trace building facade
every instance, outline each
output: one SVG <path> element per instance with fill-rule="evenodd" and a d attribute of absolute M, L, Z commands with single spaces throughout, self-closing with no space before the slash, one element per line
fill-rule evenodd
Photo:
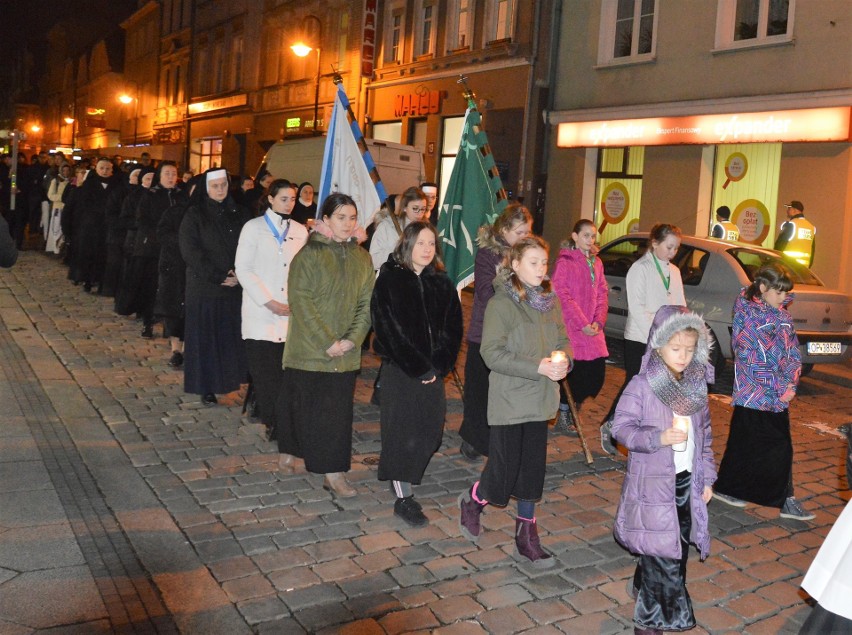
<path fill-rule="evenodd" d="M 377 20 L 380 27 L 375 45 L 374 76 L 366 90 L 367 136 L 416 146 L 423 152 L 427 180 L 439 183 L 441 191 L 445 191 L 458 146 L 467 104 L 459 80 L 462 75 L 474 93 L 496 162 L 509 197 L 524 200 L 531 209 L 542 211 L 544 182 L 542 149 L 545 128 L 541 116 L 550 89 L 551 29 L 559 2 L 522 2 L 515 0 L 386 0 L 377 4 Z"/>
<path fill-rule="evenodd" d="M 743 240 L 771 247 L 790 200 L 800 200 L 817 231 L 814 271 L 829 285 L 852 293 L 852 266 L 848 260 L 852 241 L 852 147 L 850 143 L 850 107 L 852 103 L 852 25 L 845 0 L 771 2 L 767 0 L 698 0 L 688 3 L 663 0 L 599 0 L 574 4 L 561 15 L 557 90 L 547 120 L 551 127 L 548 148 L 548 215 L 543 234 L 553 243 L 564 237 L 578 217 L 594 218 L 604 241 L 663 221 L 677 224 L 688 233 L 708 235 L 713 210 L 720 205 L 730 206 Z"/>

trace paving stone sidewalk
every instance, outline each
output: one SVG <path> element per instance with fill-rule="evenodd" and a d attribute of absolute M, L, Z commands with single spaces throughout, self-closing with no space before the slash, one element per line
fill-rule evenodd
<path fill-rule="evenodd" d="M 513 560 L 513 510 L 488 509 L 484 516 L 485 533 L 477 547 L 464 539 L 457 528 L 456 496 L 477 477 L 481 464 L 468 462 L 457 453 L 461 405 L 456 387 L 448 381 L 449 413 L 444 441 L 416 492 L 431 525 L 413 530 L 392 515 L 393 493 L 376 479 L 375 465 L 380 447 L 378 409 L 368 403 L 378 361 L 368 353 L 356 389 L 352 480 L 360 494 L 351 500 L 335 500 L 321 486 L 322 478 L 299 470 L 291 476 L 277 473 L 275 446 L 263 438 L 261 426 L 246 423 L 234 398 L 229 405 L 207 408 L 182 390 L 182 373 L 169 368 L 166 341 L 140 339 L 140 323 L 113 315 L 111 300 L 87 294 L 66 280 L 64 267 L 46 255 L 25 251 L 14 270 L 0 272 L 0 301 L 4 352 L 19 350 L 32 375 L 0 375 L 0 397 L 18 408 L 2 409 L 4 430 L 0 435 L 0 486 L 15 480 L 17 471 L 50 464 L 50 447 L 35 434 L 32 406 L 14 386 L 26 382 L 60 436 L 66 452 L 91 479 L 94 487 L 73 486 L 73 494 L 91 501 L 101 520 L 101 529 L 74 528 L 75 509 L 62 495 L 52 501 L 55 519 L 30 519 L 31 541 L 21 541 L 10 526 L 7 505 L 22 505 L 3 493 L 0 502 L 0 632 L 31 632 L 64 626 L 67 632 L 126 632 L 389 633 L 630 633 L 633 606 L 624 585 L 636 561 L 613 541 L 611 528 L 623 476 L 624 458 L 602 456 L 595 434 L 624 376 L 619 367 L 609 365 L 607 386 L 598 398 L 584 406 L 585 427 L 596 461 L 587 466 L 576 437 L 551 435 L 544 500 L 536 509 L 544 546 L 556 555 L 557 567 L 541 573 Z M 761 508 L 735 509 L 711 502 L 712 556 L 703 564 L 693 555 L 687 570 L 700 633 L 795 633 L 809 612 L 798 583 L 850 493 L 841 471 L 844 444 L 835 427 L 852 420 L 851 389 L 806 379 L 793 407 L 796 493 L 818 517 L 811 524 L 777 518 L 777 512 Z M 79 555 L 64 565 L 97 582 L 85 596 L 94 608 L 75 617 L 54 614 L 54 624 L 22 622 L 5 590 L 26 575 L 50 576 L 61 569 L 46 562 L 24 566 L 11 553 L 38 549 L 38 542 L 79 546 Z M 724 395 L 712 395 L 716 458 L 721 458 L 731 410 Z M 118 537 L 112 547 L 116 569 L 105 572 L 95 567 L 96 556 L 110 551 L 96 539 L 98 531 Z M 107 608 L 114 599 L 104 577 L 126 591 L 127 620 Z M 46 493 L 62 489 L 42 474 L 37 482 Z M 15 454 L 15 439 L 28 439 L 26 454 Z M 53 579 L 58 592 L 75 582 Z M 10 437 L 6 425 L 21 433 Z M 136 590 L 121 585 L 129 578 Z"/>

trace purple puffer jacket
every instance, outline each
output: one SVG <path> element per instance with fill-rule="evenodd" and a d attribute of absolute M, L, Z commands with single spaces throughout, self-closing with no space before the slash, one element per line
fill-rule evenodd
<path fill-rule="evenodd" d="M 674 451 L 671 446 L 660 446 L 660 436 L 663 430 L 671 427 L 674 414 L 655 394 L 648 382 L 643 364 L 643 370 L 630 381 L 618 403 L 615 413 L 612 431 L 613 436 L 629 450 L 627 468 L 614 526 L 614 534 L 619 543 L 633 553 L 671 558 L 681 558 L 680 534 L 675 501 L 675 478 Z M 712 486 L 717 476 L 712 446 L 710 407 L 706 404 L 703 409 L 693 414 L 691 432 L 695 445 L 690 501 L 692 524 L 690 542 L 697 546 L 703 561 L 709 553 L 710 541 L 707 504 L 702 499 L 704 486 Z M 661 311 L 656 316 L 650 332 L 649 342 L 653 340 L 654 331 L 665 318 L 674 311 Z"/>
<path fill-rule="evenodd" d="M 601 260 L 596 257 L 594 261 L 595 281 L 591 283 L 591 277 L 586 258 L 581 250 L 564 248 L 560 252 L 552 276 L 552 285 L 560 301 L 568 335 L 573 347 L 576 360 L 592 360 L 608 356 L 604 332 L 608 307 L 608 287 L 605 277 Z M 596 322 L 600 328 L 599 334 L 589 337 L 581 330 L 587 325 Z"/>

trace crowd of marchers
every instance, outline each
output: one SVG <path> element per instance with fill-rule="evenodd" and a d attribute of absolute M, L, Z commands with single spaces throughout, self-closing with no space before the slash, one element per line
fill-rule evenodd
<path fill-rule="evenodd" d="M 346 476 L 351 467 L 354 390 L 366 341 L 383 360 L 373 398 L 380 406 L 381 452 L 376 476 L 395 492 L 394 514 L 414 528 L 430 522 L 414 493 L 442 441 L 446 411 L 445 378 L 453 371 L 464 334 L 467 338 L 461 454 L 469 461 L 483 461 L 481 475 L 457 497 L 460 533 L 476 543 L 484 530 L 480 519 L 486 508 L 516 503 L 515 558 L 535 568 L 550 568 L 556 560 L 540 543 L 535 509 L 543 494 L 550 422 L 567 434 L 576 434 L 570 408 L 598 395 L 605 381 L 607 285 L 596 245 L 597 231 L 591 220 L 579 220 L 550 267 L 550 245 L 531 233 L 532 218 L 525 206 L 514 202 L 479 232 L 472 313 L 465 330 L 458 292 L 443 268 L 435 214 L 438 187 L 428 182 L 388 198 L 367 228 L 359 226 L 355 200 L 337 192 L 315 205 L 313 186 L 262 173 L 256 187 L 251 178 L 232 179 L 225 169 L 212 168 L 197 176 L 169 161 L 126 164 L 106 157 L 72 166 L 61 155 L 37 157 L 18 168 L 18 206 L 4 208 L 2 266 L 15 263 L 5 252 L 35 245 L 63 258 L 71 282 L 87 292 L 114 298 L 114 312 L 141 320 L 143 337 L 152 338 L 158 323 L 171 346 L 170 366 L 184 371 L 184 389 L 214 407 L 220 395 L 242 390 L 253 398 L 249 413 L 261 421 L 279 449 L 277 470 L 288 475 L 300 467 L 324 476 L 323 485 L 335 498 L 359 495 Z M 740 507 L 753 504 L 779 508 L 780 516 L 804 522 L 813 518 L 794 495 L 789 405 L 795 398 L 801 367 L 794 324 L 787 311 L 793 284 L 783 266 L 766 265 L 735 302 L 732 338 L 736 369 L 729 439 L 718 471 L 714 459 L 707 383 L 714 383 L 710 336 L 702 317 L 687 309 L 679 269 L 671 262 L 680 247 L 681 231 L 671 224 L 652 227 L 649 250 L 627 272 L 629 309 L 625 336 L 625 382 L 600 433 L 605 450 L 627 452 L 626 475 L 613 529 L 616 540 L 639 558 L 627 592 L 635 599 L 634 632 L 686 631 L 697 625 L 685 580 L 690 544 L 706 559 L 710 551 L 709 501 Z M 836 566 L 839 551 L 849 553 L 850 509 L 846 509 L 803 584 L 818 603 L 803 633 L 851 626 L 833 591 L 850 577 Z"/>

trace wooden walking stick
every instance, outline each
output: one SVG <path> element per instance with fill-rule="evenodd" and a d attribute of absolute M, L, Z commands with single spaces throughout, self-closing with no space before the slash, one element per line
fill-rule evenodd
<path fill-rule="evenodd" d="M 586 441 L 582 428 L 579 413 L 573 398 L 567 379 L 562 379 L 560 383 L 565 393 L 571 413 L 585 456 L 586 461 L 588 465 L 593 465 L 593 458 Z"/>
<path fill-rule="evenodd" d="M 452 372 L 453 379 L 460 394 L 463 401 L 464 399 L 464 386 L 456 369 L 454 365 Z"/>

